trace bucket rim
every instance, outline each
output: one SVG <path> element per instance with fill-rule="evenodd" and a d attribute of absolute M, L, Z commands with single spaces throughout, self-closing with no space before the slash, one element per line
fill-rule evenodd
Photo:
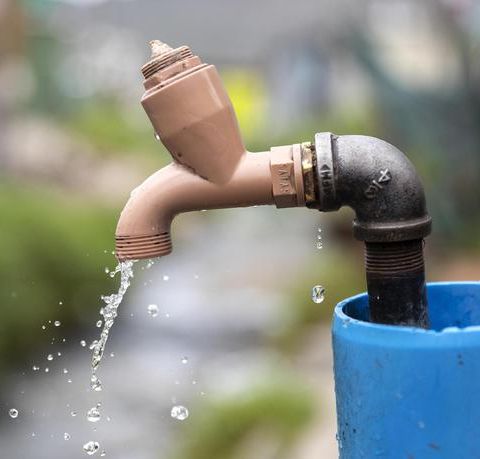
<path fill-rule="evenodd" d="M 368 294 L 364 292 L 340 301 L 335 307 L 333 317 L 333 334 L 351 335 L 362 334 L 366 337 L 388 334 L 389 341 L 395 336 L 404 341 L 407 335 L 413 335 L 419 339 L 442 336 L 455 340 L 458 335 L 463 335 L 467 334 L 476 335 L 480 335 L 480 322 L 475 325 L 470 325 L 462 327 L 454 326 L 448 326 L 441 329 L 426 329 L 409 326 L 402 326 L 372 323 L 349 315 L 345 310 L 355 302 L 362 308 L 366 310 L 368 302 Z M 434 294 L 454 294 L 457 298 L 475 295 L 478 298 L 480 310 L 480 281 L 445 281 L 441 282 L 431 282 L 427 284 L 427 294 L 429 297 Z"/>

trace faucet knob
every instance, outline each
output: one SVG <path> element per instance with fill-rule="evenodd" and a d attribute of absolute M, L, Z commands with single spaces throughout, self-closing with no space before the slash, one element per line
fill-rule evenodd
<path fill-rule="evenodd" d="M 172 65 L 194 57 L 194 56 L 191 50 L 188 46 L 183 46 L 174 49 L 167 44 L 162 42 L 159 40 L 153 40 L 149 42 L 151 50 L 151 56 L 149 61 L 143 66 L 141 70 L 146 81 L 148 79 L 160 71 L 172 66 Z M 198 62 L 194 62 L 195 65 L 198 65 Z"/>
<path fill-rule="evenodd" d="M 170 52 L 174 49 L 167 44 L 158 40 L 151 40 L 149 43 L 151 50 L 151 55 L 150 59 L 154 59 L 161 56 L 162 55 Z"/>

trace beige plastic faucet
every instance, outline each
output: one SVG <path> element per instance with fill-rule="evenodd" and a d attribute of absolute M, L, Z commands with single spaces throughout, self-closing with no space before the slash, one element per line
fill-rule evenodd
<path fill-rule="evenodd" d="M 279 207 L 292 207 L 305 205 L 302 171 L 302 150 L 308 150 L 308 146 L 298 144 L 273 148 L 268 152 L 253 153 L 247 152 L 242 140 L 234 110 L 215 67 L 204 63 L 185 46 L 174 49 L 156 40 L 150 43 L 152 51 L 151 59 L 143 67 L 145 93 L 142 98 L 142 104 L 153 126 L 155 132 L 173 157 L 173 162 L 155 173 L 132 192 L 130 198 L 121 214 L 116 231 L 116 254 L 119 260 L 153 258 L 169 254 L 172 248 L 170 227 L 173 219 L 179 213 L 200 210 L 275 204 Z"/>
<path fill-rule="evenodd" d="M 120 217 L 116 232 L 116 253 L 119 260 L 153 258 L 169 254 L 172 248 L 170 227 L 173 219 L 179 213 L 198 210 L 274 204 L 279 208 L 305 206 L 322 211 L 335 211 L 345 204 L 355 211 L 353 227 L 355 237 L 365 242 L 366 277 L 372 321 L 391 324 L 427 326 L 428 321 L 423 250 L 423 238 L 429 234 L 431 226 L 422 183 L 413 165 L 401 151 L 388 143 L 372 137 L 355 135 L 337 136 L 328 132 L 316 133 L 314 142 L 275 147 L 266 152 L 254 153 L 246 152 L 233 108 L 215 67 L 204 63 L 185 46 L 174 49 L 158 41 L 152 41 L 152 57 L 143 68 L 145 92 L 141 101 L 156 133 L 173 157 L 173 162 L 155 173 L 133 191 Z"/>

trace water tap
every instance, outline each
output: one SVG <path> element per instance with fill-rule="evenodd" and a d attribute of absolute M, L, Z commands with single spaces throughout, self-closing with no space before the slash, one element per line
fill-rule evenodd
<path fill-rule="evenodd" d="M 119 260 L 152 258 L 167 255 L 172 251 L 171 222 L 177 214 L 197 210 L 268 205 L 274 205 L 278 208 L 303 207 L 326 212 L 349 206 L 355 211 L 353 230 L 356 238 L 365 242 L 366 276 L 372 322 L 426 327 L 428 323 L 423 246 L 423 238 L 430 233 L 431 220 L 427 212 L 423 188 L 414 167 L 403 153 L 388 143 L 373 137 L 351 135 L 339 136 L 327 132 L 315 134 L 313 141 L 273 147 L 268 151 L 253 153 L 247 151 L 243 143 L 234 110 L 215 67 L 204 62 L 185 45 L 174 49 L 156 40 L 151 42 L 152 56 L 142 68 L 145 91 L 141 101 L 157 135 L 172 156 L 173 161 L 152 175 L 133 191 L 120 217 L 116 232 L 116 253 Z"/>

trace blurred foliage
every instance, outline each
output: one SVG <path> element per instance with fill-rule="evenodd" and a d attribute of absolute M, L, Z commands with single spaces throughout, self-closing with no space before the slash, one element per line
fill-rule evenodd
<path fill-rule="evenodd" d="M 266 125 L 267 93 L 265 85 L 260 73 L 244 68 L 231 68 L 221 72 L 222 80 L 231 99 L 243 135 L 247 140 L 252 138 L 264 136 Z"/>
<path fill-rule="evenodd" d="M 382 120 L 382 136 L 405 151 L 419 169 L 425 184 L 429 209 L 435 221 L 434 231 L 448 238 L 450 245 L 478 244 L 478 237 L 466 238 L 472 234 L 471 228 L 480 222 L 480 207 L 478 203 L 478 185 L 480 166 L 480 74 L 474 70 L 478 60 L 471 51 L 476 47 L 476 37 L 469 36 L 447 11 L 443 11 L 444 17 L 442 30 L 456 50 L 456 54 L 461 62 L 461 71 L 456 83 L 449 88 L 433 88 L 423 89 L 409 88 L 389 73 L 379 62 L 373 45 L 361 30 L 351 37 L 352 51 L 371 79 L 375 88 L 375 101 Z M 446 8 L 439 6 L 439 12 Z"/>
<path fill-rule="evenodd" d="M 35 89 L 29 108 L 32 110 L 44 113 L 57 114 L 62 114 L 65 110 L 67 102 L 59 86 L 56 74 L 58 67 L 61 54 L 61 48 L 57 38 L 43 29 L 39 30 L 35 28 L 33 35 L 28 41 L 28 49 L 27 47 L 29 61 L 35 76 Z"/>
<path fill-rule="evenodd" d="M 100 307 L 99 295 L 112 289 L 111 283 L 102 268 L 115 262 L 112 253 L 115 216 L 112 211 L 71 196 L 67 197 L 51 190 L 8 183 L 0 183 L 0 233 L 2 237 L 0 241 L 0 277 L 2 285 L 0 289 L 0 303 L 2 307 L 2 319 L 0 323 L 0 372 L 8 365 L 25 365 L 25 360 L 19 361 L 18 356 L 26 356 L 37 350 L 46 333 L 40 326 L 54 327 L 48 321 L 61 320 L 61 333 L 66 337 L 68 328 L 88 321 L 93 311 Z"/>
<path fill-rule="evenodd" d="M 82 138 L 92 144 L 97 152 L 102 155 L 123 154 L 131 156 L 135 155 L 143 159 L 153 159 L 158 167 L 164 165 L 171 159 L 162 143 L 155 140 L 152 127 L 146 115 L 142 112 L 143 122 L 139 122 L 129 113 L 125 113 L 125 109 L 117 102 L 111 99 L 102 99 L 98 98 L 83 104 L 79 104 L 75 112 L 70 113 L 64 122 L 71 133 Z"/>
<path fill-rule="evenodd" d="M 279 133 L 274 133 L 267 135 L 256 135 L 245 139 L 249 149 L 253 151 L 264 151 L 268 149 L 273 145 L 285 145 L 307 141 L 313 142 L 315 132 L 333 132 L 338 135 L 349 134 L 381 136 L 383 123 L 382 119 L 373 106 L 371 107 L 363 107 L 362 110 L 335 110 L 327 111 L 299 120 L 292 120 L 290 127 Z"/>
<path fill-rule="evenodd" d="M 257 451 L 261 451 L 270 443 L 279 452 L 274 456 L 279 459 L 290 457 L 289 450 L 297 436 L 313 418 L 315 405 L 313 395 L 295 379 L 289 378 L 284 375 L 269 375 L 267 379 L 268 383 L 259 383 L 229 397 L 210 401 L 195 410 L 196 415 L 190 417 L 187 429 L 182 431 L 182 440 L 177 442 L 180 446 L 174 457 L 180 459 L 244 459 L 251 458 L 251 447 Z M 246 445 L 248 453 L 243 452 Z"/>
<path fill-rule="evenodd" d="M 306 265 L 304 270 L 295 277 L 295 284 L 289 286 L 284 292 L 285 304 L 290 320 L 286 322 L 285 328 L 276 337 L 277 344 L 286 351 L 295 351 L 297 345 L 301 343 L 301 338 L 308 328 L 319 323 L 331 321 L 333 310 L 335 306 L 339 301 L 365 290 L 364 269 L 362 265 L 361 256 L 352 251 L 350 246 L 336 247 L 332 243 L 330 248 L 319 251 L 320 260 L 315 257 Z M 321 285 L 326 289 L 325 300 L 320 304 L 314 303 L 311 298 L 311 293 L 313 285 Z"/>

